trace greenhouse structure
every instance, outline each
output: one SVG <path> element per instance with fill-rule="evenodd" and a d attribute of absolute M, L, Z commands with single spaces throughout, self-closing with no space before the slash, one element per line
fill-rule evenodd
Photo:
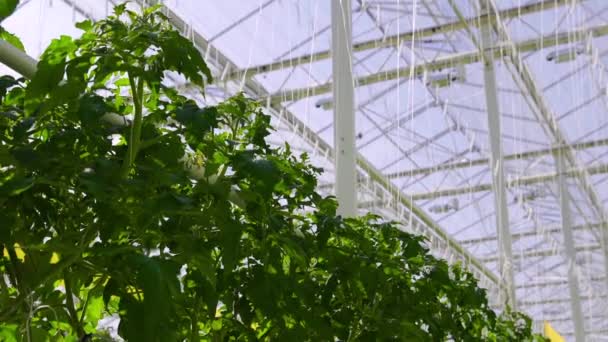
<path fill-rule="evenodd" d="M 557 333 L 566 341 L 608 341 L 608 0 L 130 0 L 126 6 L 138 13 L 154 7 L 167 18 L 169 25 L 194 45 L 208 66 L 213 79 L 200 92 L 200 83 L 178 72 L 167 74 L 162 83 L 195 102 L 199 106 L 215 106 L 242 92 L 245 97 L 258 101 L 261 111 L 269 116 L 272 129 L 266 139 L 270 146 L 283 147 L 287 143 L 294 156 L 305 152 L 314 166 L 322 169 L 315 187 L 319 195 L 336 197 L 339 215 L 350 218 L 371 213 L 398 223 L 403 231 L 422 236 L 432 256 L 470 271 L 487 294 L 490 309 L 497 313 L 512 309 L 531 317 L 533 331 L 557 342 Z M 59 36 L 80 37 L 85 19 L 94 25 L 111 15 L 121 0 L 0 0 L 0 4 L 15 4 L 11 16 L 0 14 L 0 74 L 34 79 L 47 46 Z M 18 48 L 3 31 L 20 38 L 24 49 Z M 5 165 L 0 152 L 0 171 L 12 169 Z M 11 281 L 7 275 L 0 289 Z M 135 112 L 139 101 L 133 96 Z M 118 121 L 131 119 L 114 115 Z M 82 307 L 81 324 L 86 310 Z"/>

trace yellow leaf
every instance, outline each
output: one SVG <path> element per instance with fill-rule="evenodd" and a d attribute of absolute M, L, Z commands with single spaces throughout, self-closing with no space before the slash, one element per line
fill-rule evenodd
<path fill-rule="evenodd" d="M 25 253 L 17 242 L 14 245 L 15 254 L 17 258 L 23 262 L 24 262 L 25 258 Z M 3 250 L 3 257 L 10 258 L 9 252 L 6 247 Z"/>
<path fill-rule="evenodd" d="M 18 243 L 15 243 L 14 246 L 15 253 L 17 258 L 23 262 L 25 261 L 25 253 L 22 249 Z"/>
<path fill-rule="evenodd" d="M 53 252 L 51 258 L 49 262 L 51 263 L 49 264 L 56 264 L 60 261 L 60 257 L 57 253 Z"/>
<path fill-rule="evenodd" d="M 552 342 L 565 342 L 565 339 L 553 329 L 553 328 L 546 320 L 544 323 L 544 335 Z"/>

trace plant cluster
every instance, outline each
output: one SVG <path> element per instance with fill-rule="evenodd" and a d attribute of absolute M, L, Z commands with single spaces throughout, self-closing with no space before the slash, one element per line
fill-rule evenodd
<path fill-rule="evenodd" d="M 0 252 L 0 341 L 87 341 L 108 338 L 98 328 L 100 320 L 112 316 L 120 320 L 118 334 L 127 341 L 365 341 L 384 340 L 421 341 L 508 341 L 543 340 L 531 333 L 531 320 L 520 313 L 497 315 L 489 308 L 485 292 L 469 272 L 431 256 L 422 238 L 401 231 L 396 223 L 387 223 L 374 216 L 346 219 L 336 216 L 336 201 L 315 192 L 319 170 L 310 165 L 305 154 L 296 158 L 287 146 L 273 149 L 264 139 L 271 132 L 270 119 L 255 102 L 239 94 L 215 106 L 202 107 L 167 85 L 166 75 L 177 73 L 199 88 L 212 81 L 211 73 L 194 45 L 171 28 L 156 7 L 134 13 L 122 5 L 107 19 L 94 23 L 87 21 L 77 24 L 84 34 L 76 40 L 65 36 L 53 41 L 40 60 L 37 73 L 31 81 L 0 76 Z"/>

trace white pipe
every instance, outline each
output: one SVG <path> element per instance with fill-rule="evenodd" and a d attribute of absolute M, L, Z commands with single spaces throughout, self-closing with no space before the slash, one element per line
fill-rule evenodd
<path fill-rule="evenodd" d="M 0 39 L 0 62 L 4 64 L 13 70 L 27 78 L 31 79 L 37 71 L 37 64 L 36 60 L 26 54 L 11 44 L 4 40 Z"/>

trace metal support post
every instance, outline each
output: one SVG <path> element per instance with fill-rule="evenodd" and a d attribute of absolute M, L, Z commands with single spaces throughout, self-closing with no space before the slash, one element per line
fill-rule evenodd
<path fill-rule="evenodd" d="M 348 217 L 356 216 L 357 211 L 356 188 L 356 162 L 355 129 L 354 88 L 352 69 L 352 37 L 351 0 L 332 0 L 332 50 L 334 118 L 334 132 L 336 195 L 339 206 L 338 210 L 339 214 Z"/>
<path fill-rule="evenodd" d="M 496 81 L 494 69 L 494 61 L 492 56 L 485 56 L 487 54 L 484 50 L 484 78 L 487 111 L 491 151 L 490 162 L 490 168 L 492 175 L 492 187 L 495 199 L 495 204 L 499 257 L 499 268 L 501 283 L 500 303 L 510 307 L 511 310 L 516 310 L 515 288 L 514 283 L 512 257 L 512 247 L 506 196 L 506 188 L 504 176 L 501 140 L 500 115 Z M 492 46 L 492 30 L 491 26 L 487 25 L 482 28 L 482 47 Z"/>
<path fill-rule="evenodd" d="M 584 342 L 584 325 L 579 292 L 579 288 L 576 259 L 576 253 L 573 236 L 570 203 L 570 198 L 567 186 L 566 162 L 562 153 L 557 152 L 555 156 L 557 166 L 560 201 L 562 228 L 564 239 L 564 246 L 567 258 L 568 272 L 568 282 L 572 315 L 574 327 L 575 341 L 580 342 Z"/>

